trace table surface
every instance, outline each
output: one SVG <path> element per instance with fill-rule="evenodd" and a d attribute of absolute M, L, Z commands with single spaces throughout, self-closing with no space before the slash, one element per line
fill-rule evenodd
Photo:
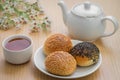
<path fill-rule="evenodd" d="M 59 0 L 40 0 L 40 5 L 42 5 L 42 6 L 52 22 L 51 31 L 52 32 L 42 32 L 42 31 L 38 33 L 29 33 L 29 29 L 28 26 L 24 26 L 20 29 L 22 30 L 17 31 L 13 28 L 9 30 L 5 31 L 1 31 L 0 29 L 0 80 L 39 80 L 59 80 L 61 79 L 54 78 L 46 75 L 41 72 L 34 66 L 33 59 L 35 52 L 44 42 L 48 35 L 55 33 L 61 33 L 67 35 L 68 33 L 67 28 L 64 24 L 63 22 L 61 10 L 59 6 L 57 4 Z M 120 27 L 117 32 L 113 35 L 112 36 L 100 39 L 99 39 L 94 42 L 98 47 L 99 48 L 103 58 L 102 63 L 100 67 L 97 71 L 90 75 L 82 78 L 74 79 L 77 80 L 120 80 L 120 61 L 119 63 L 120 57 L 120 35 L 119 37 L 120 31 Z M 4 39 L 9 36 L 15 34 L 25 34 L 29 36 L 33 39 L 33 55 L 31 59 L 28 63 L 20 65 L 13 65 L 6 62 L 4 58 L 1 44 L 3 40 Z M 120 11 L 119 7 L 120 3 L 120 0 L 90 0 L 93 2 L 98 4 L 102 6 L 106 15 L 112 15 L 117 18 L 120 23 Z M 72 6 L 77 3 L 81 3 L 85 1 L 83 0 L 65 0 L 66 3 L 68 7 L 68 9 L 71 9 Z M 113 28 L 112 27 L 113 25 L 109 22 L 108 21 L 106 33 L 112 31 Z"/>

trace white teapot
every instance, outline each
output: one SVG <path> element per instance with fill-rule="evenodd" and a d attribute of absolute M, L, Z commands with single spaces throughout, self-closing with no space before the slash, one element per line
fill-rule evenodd
<path fill-rule="evenodd" d="M 77 39 L 85 41 L 92 41 L 102 37 L 105 37 L 110 36 L 114 34 L 118 28 L 118 23 L 116 19 L 114 17 L 110 16 L 105 16 L 105 14 L 104 14 L 102 9 L 98 6 L 95 4 L 88 2 L 83 2 L 85 3 L 75 5 L 72 9 L 73 10 L 68 11 L 66 6 L 63 0 L 60 0 L 58 4 L 61 8 L 62 10 L 64 23 L 65 23 L 67 27 L 68 25 L 68 29 L 70 36 L 71 36 L 75 39 Z M 108 20 L 112 22 L 114 26 L 114 28 L 113 32 L 109 33 L 110 34 L 105 34 L 106 20 Z"/>

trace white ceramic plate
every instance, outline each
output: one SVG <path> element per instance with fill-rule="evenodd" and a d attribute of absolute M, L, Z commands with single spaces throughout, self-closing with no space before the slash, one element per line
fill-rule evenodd
<path fill-rule="evenodd" d="M 100 53 L 99 57 L 100 55 L 99 61 L 95 64 L 91 66 L 87 67 L 80 67 L 78 66 L 76 70 L 72 75 L 66 76 L 60 76 L 49 73 L 46 69 L 44 64 L 46 56 L 44 54 L 43 50 L 43 46 L 41 46 L 36 52 L 34 56 L 34 63 L 35 65 L 38 69 L 39 70 L 47 75 L 58 78 L 67 79 L 71 79 L 83 77 L 93 73 L 94 72 L 100 67 L 102 61 L 102 57 Z M 81 41 L 76 40 L 72 40 L 73 45 L 74 45 L 80 42 Z"/>

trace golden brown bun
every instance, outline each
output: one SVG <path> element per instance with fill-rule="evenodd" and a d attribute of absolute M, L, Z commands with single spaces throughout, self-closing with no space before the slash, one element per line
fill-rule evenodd
<path fill-rule="evenodd" d="M 72 54 L 76 60 L 78 65 L 81 66 L 89 66 L 97 62 L 99 58 L 99 50 L 93 43 L 87 42 L 83 42 L 81 43 L 80 43 L 76 45 L 70 50 L 70 54 Z"/>
<path fill-rule="evenodd" d="M 45 54 L 48 55 L 53 52 L 56 51 L 62 51 L 69 52 L 69 51 L 72 47 L 72 43 L 70 39 L 69 37 L 68 39 L 68 37 L 61 34 L 55 34 L 53 35 L 52 35 L 48 38 L 47 39 L 44 44 L 44 49 L 43 49 Z"/>
<path fill-rule="evenodd" d="M 46 69 L 51 73 L 58 75 L 63 75 L 63 76 L 72 74 L 75 70 L 76 68 L 76 63 L 77 65 L 76 61 L 72 55 L 67 52 L 61 51 L 56 51 L 46 57 L 45 64 Z"/>
<path fill-rule="evenodd" d="M 89 66 L 93 64 L 93 60 L 90 59 L 86 57 L 76 56 L 74 56 L 76 60 L 78 65 L 81 66 Z"/>

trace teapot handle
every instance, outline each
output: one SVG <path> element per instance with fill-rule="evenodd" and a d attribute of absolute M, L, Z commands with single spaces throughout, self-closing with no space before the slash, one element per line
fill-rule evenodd
<path fill-rule="evenodd" d="M 105 33 L 100 37 L 105 37 L 113 35 L 118 29 L 118 25 L 119 27 L 118 22 L 119 21 L 115 20 L 117 19 L 111 16 L 107 16 L 102 18 L 102 22 L 105 22 L 107 20 L 111 21 L 113 23 L 114 27 L 114 28 L 113 32 L 112 32 L 108 34 L 105 34 Z"/>

